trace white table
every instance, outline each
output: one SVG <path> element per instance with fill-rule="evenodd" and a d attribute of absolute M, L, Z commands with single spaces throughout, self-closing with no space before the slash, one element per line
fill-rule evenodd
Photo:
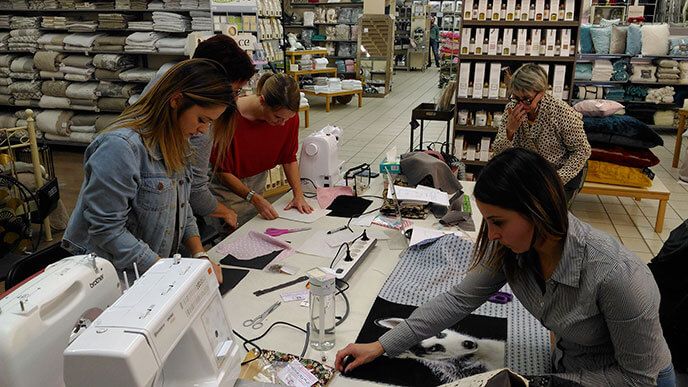
<path fill-rule="evenodd" d="M 331 259 L 297 253 L 285 259 L 286 263 L 299 267 L 301 271 L 293 276 L 264 272 L 260 270 L 253 270 L 232 290 L 224 296 L 225 305 L 229 313 L 232 327 L 248 340 L 261 334 L 275 321 L 285 321 L 305 328 L 308 318 L 308 308 L 299 306 L 299 302 L 284 303 L 265 320 L 263 329 L 256 330 L 242 325 L 244 321 L 265 311 L 270 305 L 279 300 L 282 293 L 304 289 L 305 282 L 257 297 L 252 292 L 283 283 L 302 275 L 308 270 L 318 266 L 329 266 Z M 401 250 L 390 250 L 387 246 L 387 240 L 378 241 L 371 252 L 355 271 L 348 281 L 350 288 L 346 293 L 350 302 L 350 313 L 347 319 L 336 328 L 336 343 L 334 349 L 324 353 L 327 357 L 326 364 L 333 366 L 336 352 L 347 344 L 355 341 L 372 305 L 385 281 L 397 264 Z M 262 348 L 271 349 L 294 354 L 301 354 L 305 338 L 304 333 L 289 327 L 278 325 L 271 330 L 266 337 L 256 343 Z M 304 227 L 304 224 L 283 219 L 267 221 L 259 217 L 255 217 L 220 243 L 227 243 L 252 231 L 263 232 L 267 227 L 284 228 Z M 278 239 L 291 241 L 295 249 L 311 236 L 312 232 L 317 229 L 329 230 L 346 224 L 348 219 L 344 218 L 325 217 L 309 225 L 314 230 L 283 235 Z M 330 386 L 343 386 L 370 385 L 370 382 L 362 381 L 336 376 Z M 364 195 L 382 195 L 382 177 L 377 177 Z M 424 221 L 413 220 L 414 225 L 431 227 L 439 221 L 431 215 Z M 474 223 L 479 227 L 481 220 L 481 216 L 471 196 Z M 313 350 L 309 347 L 305 356 L 317 360 L 321 360 L 321 352 Z M 287 194 L 274 203 L 275 207 L 287 205 L 292 196 Z M 217 246 L 209 251 L 211 258 L 218 260 L 224 258 L 217 250 Z M 475 183 L 462 182 L 464 192 L 471 194 Z M 343 313 L 344 303 L 337 297 L 337 316 Z M 381 206 L 381 199 L 371 199 L 375 202 L 368 208 L 372 209 Z M 477 236 L 477 231 L 467 233 L 474 241 Z M 381 226 L 371 225 L 372 228 L 386 230 Z M 352 227 L 356 233 L 363 228 Z"/>

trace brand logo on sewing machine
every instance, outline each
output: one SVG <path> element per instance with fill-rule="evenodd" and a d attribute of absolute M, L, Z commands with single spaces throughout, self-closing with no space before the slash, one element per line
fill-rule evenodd
<path fill-rule="evenodd" d="M 104 276 L 102 273 L 101 275 L 94 280 L 94 281 L 89 284 L 90 288 L 93 288 L 99 283 L 103 280 Z"/>

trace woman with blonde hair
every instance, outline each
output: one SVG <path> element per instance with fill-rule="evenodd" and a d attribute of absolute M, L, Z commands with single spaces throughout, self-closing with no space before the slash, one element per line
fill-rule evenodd
<path fill-rule="evenodd" d="M 94 253 L 111 261 L 118 271 L 131 270 L 135 263 L 140 272 L 145 271 L 161 257 L 169 257 L 178 251 L 182 243 L 194 257 L 206 257 L 189 201 L 192 180 L 190 136 L 208 131 L 210 124 L 227 126 L 234 110 L 234 93 L 222 66 L 215 61 L 200 59 L 190 59 L 177 64 L 154 85 L 151 91 L 125 110 L 112 125 L 89 145 L 85 153 L 84 180 L 76 206 L 64 235 L 62 247 L 75 254 Z M 222 280 L 220 266 L 213 265 L 218 281 Z"/>
<path fill-rule="evenodd" d="M 219 201 L 237 212 L 240 225 L 258 213 L 264 218 L 270 220 L 279 216 L 269 201 L 262 196 L 265 186 L 268 171 L 278 165 L 282 165 L 288 182 L 293 192 L 293 198 L 285 209 L 295 208 L 302 213 L 312 213 L 312 208 L 305 200 L 300 181 L 300 174 L 297 160 L 299 120 L 298 115 L 300 96 L 298 85 L 294 79 L 288 75 L 267 73 L 262 76 L 257 83 L 255 94 L 237 98 L 237 113 L 234 117 L 235 131 L 229 151 L 223 154 L 216 146 L 211 157 L 216 173 L 211 184 L 211 190 Z"/>
<path fill-rule="evenodd" d="M 582 185 L 584 179 L 586 163 L 591 153 L 591 148 L 583 128 L 582 116 L 564 101 L 556 98 L 547 93 L 548 87 L 548 75 L 540 65 L 529 63 L 523 65 L 513 74 L 510 85 L 511 99 L 507 105 L 492 150 L 497 154 L 511 147 L 521 147 L 538 153 L 554 166 L 563 182 L 568 203 L 573 199 Z"/>

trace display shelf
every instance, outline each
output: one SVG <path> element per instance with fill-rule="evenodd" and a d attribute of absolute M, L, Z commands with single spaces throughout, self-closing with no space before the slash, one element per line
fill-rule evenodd
<path fill-rule="evenodd" d="M 577 28 L 580 24 L 576 21 L 534 21 L 530 20 L 526 21 L 507 21 L 503 20 L 499 21 L 485 20 L 462 20 L 462 27 L 501 27 L 505 28 L 516 27 L 528 27 L 551 28 Z"/>
<path fill-rule="evenodd" d="M 36 9 L 10 8 L 0 8 L 0 13 L 24 12 L 37 13 L 63 13 L 67 12 L 72 13 L 109 13 L 113 12 L 122 13 L 141 13 L 164 12 L 180 12 L 203 11 L 210 12 L 211 8 L 185 8 L 163 9 L 82 9 L 62 8 L 56 9 L 52 8 Z"/>
<path fill-rule="evenodd" d="M 493 127 L 489 126 L 483 126 L 463 125 L 456 125 L 454 129 L 455 133 L 466 132 L 474 132 L 493 133 L 497 133 L 498 129 L 498 128 Z"/>
<path fill-rule="evenodd" d="M 353 6 L 363 6 L 363 2 L 337 2 L 327 3 L 319 2 L 317 3 L 292 3 L 288 6 L 296 8 L 309 8 L 315 6 L 335 6 L 333 7 L 346 6 L 348 7 Z"/>
<path fill-rule="evenodd" d="M 464 55 L 460 55 L 461 60 L 482 61 L 500 61 L 507 62 L 511 61 L 528 62 L 543 62 L 547 63 L 554 62 L 576 62 L 576 56 L 532 56 L 500 55 L 478 55 L 474 54 Z"/>

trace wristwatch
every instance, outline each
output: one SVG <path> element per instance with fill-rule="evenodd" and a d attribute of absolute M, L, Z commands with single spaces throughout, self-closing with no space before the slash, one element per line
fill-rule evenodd
<path fill-rule="evenodd" d="M 251 202 L 251 201 L 253 197 L 256 193 L 255 191 L 251 190 L 247 195 L 245 199 L 246 201 Z"/>

